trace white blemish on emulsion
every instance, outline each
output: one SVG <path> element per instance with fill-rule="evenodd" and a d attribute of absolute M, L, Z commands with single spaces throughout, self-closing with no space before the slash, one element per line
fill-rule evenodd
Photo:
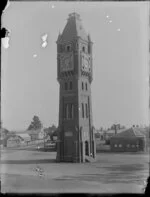
<path fill-rule="evenodd" d="M 9 48 L 9 42 L 10 38 L 8 37 L 4 37 L 6 38 L 2 38 L 2 44 L 5 49 Z"/>
<path fill-rule="evenodd" d="M 44 49 L 47 45 L 47 39 L 48 35 L 46 34 L 45 33 L 42 37 L 42 41 L 43 41 L 42 46 Z"/>
<path fill-rule="evenodd" d="M 5 49 L 7 49 L 9 46 L 10 34 L 10 30 L 7 30 L 6 35 L 6 37 L 2 38 L 2 44 Z"/>
<path fill-rule="evenodd" d="M 33 57 L 36 58 L 37 56 L 37 54 L 34 54 Z"/>

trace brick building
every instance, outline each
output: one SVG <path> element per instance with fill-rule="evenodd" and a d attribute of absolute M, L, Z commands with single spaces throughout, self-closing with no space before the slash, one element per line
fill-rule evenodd
<path fill-rule="evenodd" d="M 96 154 L 95 140 L 93 130 L 92 111 L 91 100 L 91 96 L 92 68 L 92 43 L 89 35 L 87 35 L 82 25 L 80 17 L 77 13 L 70 14 L 66 25 L 62 33 L 63 34 L 59 34 L 57 42 L 57 78 L 60 86 L 59 99 L 59 125 L 58 130 L 57 159 L 58 162 L 64 161 L 77 162 L 94 161 Z"/>
<path fill-rule="evenodd" d="M 136 128 L 131 128 L 127 129 L 124 131 L 110 138 L 110 143 L 111 151 L 115 151 L 119 152 L 120 151 L 125 152 L 123 151 L 132 152 L 141 151 L 145 151 L 146 145 L 146 139 L 145 135 L 144 135 L 135 127 Z"/>

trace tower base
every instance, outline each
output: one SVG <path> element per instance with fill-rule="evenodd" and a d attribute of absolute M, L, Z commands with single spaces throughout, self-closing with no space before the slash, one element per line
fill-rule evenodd
<path fill-rule="evenodd" d="M 94 162 L 96 161 L 96 152 L 95 145 L 94 141 L 92 141 L 93 147 L 92 145 L 93 149 L 90 151 L 92 152 L 91 155 L 89 150 L 87 154 L 86 156 L 85 150 L 86 152 L 85 148 L 86 148 L 85 142 L 75 143 L 75 145 L 72 151 L 72 154 L 71 155 L 67 155 L 67 153 L 68 152 L 62 151 L 66 149 L 62 147 L 66 146 L 65 145 L 62 141 L 59 141 L 57 144 L 57 151 L 56 162 L 66 162 L 77 163 Z M 77 151 L 77 147 L 79 147 L 79 148 Z"/>

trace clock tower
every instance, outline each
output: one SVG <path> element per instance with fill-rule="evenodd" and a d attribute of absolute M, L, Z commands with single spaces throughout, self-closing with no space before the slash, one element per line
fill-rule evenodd
<path fill-rule="evenodd" d="M 96 156 L 96 152 L 95 139 L 93 131 L 92 111 L 91 98 L 91 85 L 93 73 L 92 60 L 92 43 L 89 35 L 87 35 L 83 27 L 79 14 L 75 13 L 69 14 L 67 23 L 61 35 L 60 33 L 57 40 L 57 79 L 59 83 L 60 87 L 59 92 L 59 120 L 58 133 L 57 152 L 57 156 L 56 158 L 57 162 L 87 162 L 95 161 Z"/>

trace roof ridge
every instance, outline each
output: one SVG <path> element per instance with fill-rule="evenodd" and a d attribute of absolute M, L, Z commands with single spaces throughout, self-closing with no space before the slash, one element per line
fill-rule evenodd
<path fill-rule="evenodd" d="M 78 34 L 77 27 L 77 19 L 78 18 L 74 17 L 75 23 L 75 27 L 76 35 L 79 36 Z"/>

